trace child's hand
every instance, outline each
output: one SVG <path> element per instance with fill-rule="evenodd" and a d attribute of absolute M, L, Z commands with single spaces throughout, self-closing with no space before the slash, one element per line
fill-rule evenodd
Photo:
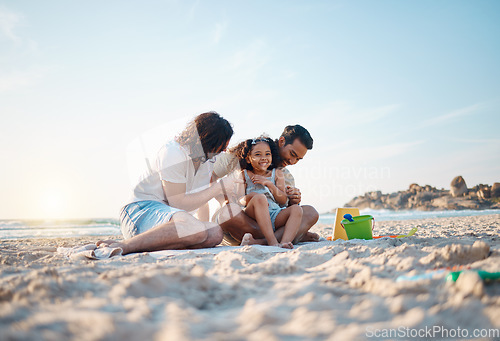
<path fill-rule="evenodd" d="M 270 183 L 272 182 L 267 178 L 265 176 L 254 174 L 251 178 L 252 182 L 255 184 L 260 184 L 266 186 L 268 186 L 269 182 Z"/>

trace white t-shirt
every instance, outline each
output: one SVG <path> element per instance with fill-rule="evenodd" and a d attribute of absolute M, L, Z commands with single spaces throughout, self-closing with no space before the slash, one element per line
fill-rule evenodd
<path fill-rule="evenodd" d="M 215 175 L 219 178 L 221 178 L 230 173 L 236 170 L 240 170 L 238 159 L 234 154 L 224 152 L 218 155 L 217 155 L 213 170 Z M 295 183 L 294 178 L 290 172 L 285 168 L 280 168 L 282 169 L 285 181 L 285 185 L 295 187 Z"/>
<path fill-rule="evenodd" d="M 196 172 L 191 158 L 188 153 L 188 149 L 175 141 L 170 141 L 163 146 L 158 152 L 156 160 L 151 166 L 143 175 L 133 189 L 133 193 L 129 203 L 146 200 L 160 201 L 168 204 L 168 200 L 164 193 L 162 185 L 162 180 L 174 183 L 182 183 L 186 184 L 186 194 L 198 192 L 208 187 L 210 182 L 214 164 L 211 162 L 206 162 L 202 163 Z"/>

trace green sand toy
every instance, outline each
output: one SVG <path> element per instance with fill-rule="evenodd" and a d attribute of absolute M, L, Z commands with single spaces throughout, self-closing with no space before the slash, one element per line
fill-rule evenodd
<path fill-rule="evenodd" d="M 464 270 L 467 271 L 473 271 L 477 273 L 481 279 L 486 280 L 499 280 L 500 278 L 500 272 L 489 272 L 481 270 Z M 465 272 L 463 271 L 454 271 L 447 275 L 446 280 L 452 282 L 450 281 L 456 282 L 461 273 Z"/>
<path fill-rule="evenodd" d="M 418 230 L 418 228 L 416 227 L 410 230 L 408 234 L 404 235 L 389 235 L 377 236 L 373 236 L 373 239 L 384 238 L 401 238 L 413 236 Z"/>

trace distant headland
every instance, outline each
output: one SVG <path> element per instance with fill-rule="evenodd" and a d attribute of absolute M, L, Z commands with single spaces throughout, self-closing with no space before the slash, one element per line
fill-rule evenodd
<path fill-rule="evenodd" d="M 492 185 L 480 184 L 468 189 L 465 181 L 462 176 L 457 176 L 451 181 L 450 190 L 438 189 L 429 185 L 421 186 L 415 183 L 411 184 L 407 190 L 397 192 L 389 194 L 384 194 L 380 191 L 369 192 L 364 195 L 353 198 L 352 200 L 345 204 L 345 207 L 356 207 L 360 209 L 366 209 L 413 210 L 423 210 L 427 211 L 436 210 L 461 210 L 472 209 L 476 210 L 487 209 L 500 209 L 500 183 L 496 182 Z"/>

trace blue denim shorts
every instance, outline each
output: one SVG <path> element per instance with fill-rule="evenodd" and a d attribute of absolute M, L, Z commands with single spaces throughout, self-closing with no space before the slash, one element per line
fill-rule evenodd
<path fill-rule="evenodd" d="M 125 239 L 129 239 L 154 227 L 170 221 L 174 213 L 185 211 L 184 210 L 172 207 L 158 201 L 151 201 L 142 201 L 131 203 L 123 207 L 120 212 L 121 230 Z"/>
<path fill-rule="evenodd" d="M 276 231 L 275 222 L 276 219 L 278 214 L 285 208 L 279 208 L 273 209 L 269 209 L 269 212 L 271 220 L 272 226 L 274 232 Z"/>

